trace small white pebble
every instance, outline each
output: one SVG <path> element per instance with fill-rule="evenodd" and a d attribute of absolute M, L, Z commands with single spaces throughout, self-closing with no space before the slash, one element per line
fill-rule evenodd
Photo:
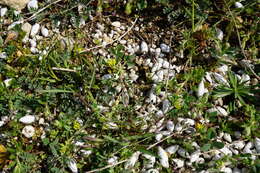
<path fill-rule="evenodd" d="M 169 48 L 171 47 L 163 43 L 161 44 L 160 45 L 161 51 L 165 53 L 169 53 L 171 49 Z"/>
<path fill-rule="evenodd" d="M 171 120 L 167 121 L 167 122 L 166 126 L 169 131 L 172 132 L 174 129 L 174 125 L 173 121 L 169 121 Z"/>
<path fill-rule="evenodd" d="M 118 21 L 114 21 L 116 22 L 112 22 L 111 25 L 117 28 L 119 28 L 121 25 L 122 24 Z"/>
<path fill-rule="evenodd" d="M 11 85 L 13 78 L 8 78 L 10 79 L 5 79 L 4 82 L 5 86 L 8 87 Z"/>
<path fill-rule="evenodd" d="M 179 146 L 178 145 L 174 145 L 172 146 L 171 146 L 165 149 L 168 154 L 169 152 L 170 156 L 171 154 L 175 154 L 179 148 Z"/>
<path fill-rule="evenodd" d="M 68 165 L 68 166 L 73 173 L 78 173 L 78 170 L 76 162 L 74 159 L 69 159 L 71 160 L 67 163 Z"/>
<path fill-rule="evenodd" d="M 216 30 L 216 37 L 220 40 L 221 40 L 222 42 L 224 35 L 223 31 L 218 28 Z"/>
<path fill-rule="evenodd" d="M 35 132 L 35 130 L 33 126 L 29 125 L 25 126 L 22 130 L 22 133 L 26 138 L 30 138 L 34 136 Z"/>
<path fill-rule="evenodd" d="M 162 139 L 163 135 L 160 133 L 155 136 L 156 141 L 160 141 Z"/>
<path fill-rule="evenodd" d="M 27 5 L 27 7 L 30 11 L 32 9 L 37 10 L 38 8 L 38 1 L 36 0 L 30 0 Z"/>
<path fill-rule="evenodd" d="M 138 151 L 134 153 L 133 154 L 127 162 L 126 161 L 125 168 L 128 169 L 134 167 L 134 166 L 138 160 L 139 159 L 139 155 L 142 153 Z"/>
<path fill-rule="evenodd" d="M 223 138 L 230 143 L 232 142 L 232 139 L 230 134 L 226 133 L 225 132 Z"/>
<path fill-rule="evenodd" d="M 40 29 L 40 25 L 37 23 L 32 26 L 30 35 L 32 38 L 36 36 L 36 35 L 39 31 Z"/>
<path fill-rule="evenodd" d="M 147 53 L 149 50 L 148 46 L 146 42 L 142 41 L 140 47 L 141 53 Z"/>
<path fill-rule="evenodd" d="M 0 11 L 0 16 L 3 17 L 5 16 L 8 10 L 6 7 L 5 8 L 1 8 Z"/>
<path fill-rule="evenodd" d="M 244 7 L 242 3 L 238 2 L 235 2 L 235 7 L 238 8 L 243 8 Z"/>
<path fill-rule="evenodd" d="M 168 168 L 169 166 L 168 156 L 167 153 L 163 148 L 159 146 L 158 149 L 158 155 L 160 159 L 160 163 L 164 168 Z"/>
<path fill-rule="evenodd" d="M 49 33 L 49 30 L 43 26 L 42 28 L 41 26 L 41 33 L 44 37 L 48 37 Z"/>
<path fill-rule="evenodd" d="M 255 146 L 257 153 L 260 153 L 260 138 L 257 138 L 256 136 L 255 141 Z"/>
<path fill-rule="evenodd" d="M 34 122 L 35 120 L 35 116 L 31 115 L 26 115 L 22 117 L 18 120 L 21 122 L 25 124 L 30 124 Z"/>
<path fill-rule="evenodd" d="M 184 165 L 184 160 L 180 159 L 172 159 L 172 161 L 176 164 L 176 168 L 182 168 Z"/>
<path fill-rule="evenodd" d="M 36 47 L 37 46 L 37 42 L 33 39 L 31 39 L 29 40 L 31 47 Z"/>

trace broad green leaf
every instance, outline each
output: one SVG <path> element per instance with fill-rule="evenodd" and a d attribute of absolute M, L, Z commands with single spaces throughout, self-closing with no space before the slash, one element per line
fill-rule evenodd
<path fill-rule="evenodd" d="M 201 149 L 201 150 L 205 152 L 206 151 L 210 150 L 211 146 L 211 144 L 204 144 Z"/>
<path fill-rule="evenodd" d="M 214 147 L 220 149 L 224 147 L 224 143 L 220 142 L 213 142 L 212 145 Z"/>

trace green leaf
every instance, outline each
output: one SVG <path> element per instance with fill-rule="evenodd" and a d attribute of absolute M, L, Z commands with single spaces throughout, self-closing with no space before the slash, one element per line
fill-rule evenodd
<path fill-rule="evenodd" d="M 224 143 L 220 142 L 213 142 L 212 145 L 214 147 L 220 149 L 224 147 Z"/>
<path fill-rule="evenodd" d="M 201 149 L 201 150 L 205 152 L 205 151 L 209 151 L 211 147 L 211 144 L 204 144 Z"/>
<path fill-rule="evenodd" d="M 17 163 L 13 171 L 13 173 L 22 173 L 22 171 L 21 164 L 19 163 Z"/>

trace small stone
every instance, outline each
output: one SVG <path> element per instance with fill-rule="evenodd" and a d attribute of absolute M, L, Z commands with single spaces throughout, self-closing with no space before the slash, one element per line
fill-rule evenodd
<path fill-rule="evenodd" d="M 74 159 L 70 159 L 69 163 L 68 161 L 68 166 L 73 173 L 78 173 L 78 170 L 76 162 Z"/>
<path fill-rule="evenodd" d="M 0 55 L 0 59 L 6 59 L 7 57 L 7 53 L 5 52 L 1 52 Z"/>
<path fill-rule="evenodd" d="M 240 139 L 241 135 L 242 137 L 241 132 L 237 131 L 236 132 L 235 130 L 234 135 L 236 138 L 236 139 Z"/>
<path fill-rule="evenodd" d="M 223 84 L 229 86 L 229 84 L 225 78 L 221 75 L 217 73 L 213 73 L 212 72 L 213 76 L 218 83 Z"/>
<path fill-rule="evenodd" d="M 175 145 L 171 146 L 165 149 L 165 151 L 171 155 L 171 154 L 175 154 L 179 148 L 179 146 L 178 145 Z"/>
<path fill-rule="evenodd" d="M 239 168 L 235 167 L 234 169 L 233 167 L 233 172 L 231 173 L 241 173 L 241 170 Z"/>
<path fill-rule="evenodd" d="M 18 120 L 21 122 L 25 124 L 30 124 L 34 122 L 35 120 L 35 116 L 31 115 L 27 115 L 22 117 Z"/>
<path fill-rule="evenodd" d="M 130 159 L 126 162 L 125 168 L 128 169 L 134 167 L 134 166 L 138 160 L 139 159 L 139 155 L 142 153 L 138 151 L 134 153 L 133 154 Z"/>
<path fill-rule="evenodd" d="M 183 129 L 182 125 L 178 122 L 175 127 L 175 131 L 178 132 L 179 132 Z"/>
<path fill-rule="evenodd" d="M 38 9 L 38 1 L 36 0 L 30 0 L 28 4 L 27 5 L 28 10 L 33 10 L 31 9 L 36 10 Z"/>
<path fill-rule="evenodd" d="M 8 87 L 11 85 L 13 78 L 9 78 L 11 79 L 5 79 L 4 82 L 5 86 Z"/>
<path fill-rule="evenodd" d="M 48 37 L 49 33 L 49 30 L 47 28 L 43 27 L 41 27 L 41 33 L 44 37 Z"/>
<path fill-rule="evenodd" d="M 113 164 L 117 163 L 118 157 L 114 156 L 110 158 L 109 158 L 107 162 L 108 162 L 109 165 L 113 165 Z"/>
<path fill-rule="evenodd" d="M 161 147 L 159 145 L 158 150 L 158 157 L 159 155 L 161 165 L 165 168 L 168 168 L 169 166 L 168 156 L 166 151 Z"/>
<path fill-rule="evenodd" d="M 165 99 L 162 104 L 162 109 L 163 113 L 167 113 L 171 105 L 170 101 L 167 99 Z"/>
<path fill-rule="evenodd" d="M 40 118 L 39 120 L 39 124 L 42 125 L 43 125 L 45 120 L 43 119 L 45 118 Z"/>
<path fill-rule="evenodd" d="M 172 132 L 174 129 L 174 125 L 173 121 L 169 121 L 171 120 L 167 121 L 167 122 L 166 126 L 169 131 Z"/>
<path fill-rule="evenodd" d="M 221 40 L 222 42 L 224 35 L 223 31 L 218 28 L 216 30 L 216 37 L 220 40 Z"/>
<path fill-rule="evenodd" d="M 231 135 L 227 133 L 224 133 L 224 134 L 223 138 L 230 143 L 232 142 Z"/>
<path fill-rule="evenodd" d="M 172 160 L 176 165 L 175 169 L 176 168 L 183 168 L 184 166 L 184 160 L 180 159 L 172 159 Z"/>
<path fill-rule="evenodd" d="M 164 114 L 163 113 L 161 110 L 159 110 L 156 112 L 156 116 L 159 117 L 163 117 Z"/>
<path fill-rule="evenodd" d="M 196 160 L 198 160 L 201 153 L 199 152 L 201 151 L 196 151 L 190 155 L 190 161 L 191 163 L 196 162 L 198 161 Z"/>
<path fill-rule="evenodd" d="M 0 0 L 0 4 L 6 5 L 12 8 L 14 8 L 18 10 L 19 11 L 23 9 L 25 7 L 29 0 Z"/>
<path fill-rule="evenodd" d="M 146 42 L 142 41 L 140 47 L 141 54 L 142 53 L 147 53 L 149 50 L 148 46 Z"/>
<path fill-rule="evenodd" d="M 161 51 L 164 53 L 169 53 L 171 49 L 170 46 L 167 45 L 163 43 L 161 44 L 160 45 Z"/>
<path fill-rule="evenodd" d="M 233 142 L 233 147 L 240 150 L 244 148 L 245 144 L 245 142 L 243 141 L 237 141 Z"/>
<path fill-rule="evenodd" d="M 181 148 L 179 148 L 177 152 L 178 152 L 178 153 L 181 157 L 186 158 L 190 155 L 189 154 L 185 149 Z"/>
<path fill-rule="evenodd" d="M 244 8 L 243 4 L 239 2 L 235 2 L 235 7 L 238 8 Z"/>
<path fill-rule="evenodd" d="M 33 126 L 29 125 L 25 126 L 22 130 L 22 133 L 25 137 L 30 138 L 34 136 L 35 132 L 35 130 Z"/>
<path fill-rule="evenodd" d="M 251 148 L 253 148 L 254 145 L 250 140 L 245 146 L 243 150 L 244 153 L 250 153 L 251 154 L 252 153 Z"/>
<path fill-rule="evenodd" d="M 30 35 L 32 38 L 36 36 L 36 33 L 37 35 L 40 29 L 40 25 L 37 23 L 32 26 Z"/>
<path fill-rule="evenodd" d="M 35 54 L 38 53 L 38 49 L 34 47 L 31 47 L 30 49 L 31 53 Z"/>
<path fill-rule="evenodd" d="M 31 39 L 30 38 L 30 43 L 31 47 L 36 47 L 37 46 L 37 42 L 35 40 Z"/>
<path fill-rule="evenodd" d="M 160 133 L 155 136 L 156 141 L 160 141 L 162 139 L 163 135 Z"/>
<path fill-rule="evenodd" d="M 257 153 L 260 153 L 260 138 L 257 138 L 256 136 L 255 141 L 255 146 Z"/>
<path fill-rule="evenodd" d="M 118 21 L 114 21 L 116 22 L 112 22 L 111 25 L 117 28 L 119 28 L 121 25 L 122 24 Z"/>
<path fill-rule="evenodd" d="M 161 53 L 161 49 L 160 48 L 156 48 L 155 51 L 155 57 L 158 58 L 159 57 Z"/>
<path fill-rule="evenodd" d="M 226 173 L 232 173 L 232 169 L 228 167 L 223 167 L 223 169 L 222 167 L 220 171 Z"/>
<path fill-rule="evenodd" d="M 194 126 L 195 125 L 195 121 L 193 119 L 187 118 L 185 119 L 184 119 L 180 122 L 183 124 L 187 126 Z"/>
<path fill-rule="evenodd" d="M 3 17 L 5 16 L 8 10 L 7 8 L 1 8 L 0 11 L 0 16 Z"/>
<path fill-rule="evenodd" d="M 21 28 L 26 34 L 27 35 L 29 35 L 31 31 L 32 27 L 33 26 L 29 23 L 27 22 L 23 24 Z"/>
<path fill-rule="evenodd" d="M 232 151 L 229 151 L 231 150 L 227 147 L 225 146 L 218 151 L 220 151 L 224 154 L 227 155 L 231 155 L 232 157 Z"/>
<path fill-rule="evenodd" d="M 156 158 L 154 156 L 147 154 L 143 154 L 144 157 L 149 160 L 145 165 L 145 167 L 146 169 L 153 168 L 156 161 Z"/>

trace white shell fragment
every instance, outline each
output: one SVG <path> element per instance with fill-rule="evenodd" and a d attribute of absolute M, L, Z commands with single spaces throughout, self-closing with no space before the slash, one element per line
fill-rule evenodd
<path fill-rule="evenodd" d="M 180 159 L 172 159 L 172 161 L 176 164 L 176 168 L 182 168 L 184 165 L 184 160 Z"/>
<path fill-rule="evenodd" d="M 21 122 L 25 124 L 30 124 L 34 122 L 35 120 L 35 116 L 31 115 L 27 115 L 22 117 L 18 120 Z"/>
<path fill-rule="evenodd" d="M 116 22 L 112 22 L 111 25 L 117 28 L 119 28 L 121 25 L 122 24 L 118 21 L 114 21 Z"/>
<path fill-rule="evenodd" d="M 175 154 L 179 148 L 179 146 L 178 145 L 174 145 L 172 146 L 171 146 L 165 149 L 168 154 L 169 152 L 170 156 L 171 154 Z"/>
<path fill-rule="evenodd" d="M 257 153 L 260 153 L 260 139 L 256 137 L 255 140 L 255 146 Z"/>
<path fill-rule="evenodd" d="M 173 121 L 169 121 L 171 120 L 167 121 L 167 122 L 166 126 L 169 131 L 172 132 L 174 129 L 174 125 Z"/>
<path fill-rule="evenodd" d="M 190 155 L 190 161 L 191 163 L 196 162 L 199 158 L 201 153 L 199 152 L 201 151 L 196 151 Z"/>
<path fill-rule="evenodd" d="M 156 158 L 155 157 L 148 154 L 143 154 L 144 157 L 149 160 L 145 165 L 145 168 L 150 169 L 148 168 L 153 168 L 154 165 L 156 161 Z"/>
<path fill-rule="evenodd" d="M 7 8 L 1 8 L 0 11 L 0 16 L 3 17 L 5 16 L 8 10 Z"/>
<path fill-rule="evenodd" d="M 32 38 L 36 36 L 36 35 L 39 31 L 40 29 L 40 25 L 37 23 L 32 26 L 30 35 Z"/>
<path fill-rule="evenodd" d="M 140 47 L 141 53 L 147 53 L 149 50 L 148 46 L 146 42 L 142 41 Z"/>
<path fill-rule="evenodd" d="M 41 27 L 41 33 L 44 37 L 48 37 L 49 33 L 49 30 L 47 28 L 43 27 Z"/>
<path fill-rule="evenodd" d="M 131 157 L 126 163 L 125 167 L 126 169 L 134 167 L 135 164 L 139 158 L 139 155 L 142 153 L 138 151 L 134 153 L 133 154 Z"/>
<path fill-rule="evenodd" d="M 159 145 L 158 150 L 158 157 L 159 155 L 161 165 L 165 168 L 168 168 L 169 166 L 168 156 L 166 151 L 161 147 Z"/>
<path fill-rule="evenodd" d="M 221 40 L 222 42 L 224 35 L 223 31 L 218 28 L 216 30 L 216 37 L 220 40 Z"/>
<path fill-rule="evenodd" d="M 37 10 L 38 8 L 38 1 L 36 0 L 30 0 L 28 4 L 27 3 L 27 7 L 30 11 L 32 9 Z"/>
<path fill-rule="evenodd" d="M 109 165 L 112 165 L 116 163 L 118 159 L 118 157 L 114 156 L 110 158 L 109 158 L 107 162 L 108 162 Z"/>
<path fill-rule="evenodd" d="M 5 86 L 8 87 L 11 85 L 13 78 L 8 78 L 10 79 L 5 79 L 4 82 Z"/>
<path fill-rule="evenodd" d="M 163 113 L 169 112 L 167 111 L 169 110 L 171 103 L 170 105 L 170 101 L 167 99 L 163 101 L 162 109 Z"/>
<path fill-rule="evenodd" d="M 237 141 L 233 142 L 233 147 L 240 150 L 244 148 L 245 144 L 245 142 L 243 141 Z"/>
<path fill-rule="evenodd" d="M 169 53 L 170 51 L 170 46 L 167 45 L 163 43 L 161 44 L 160 45 L 161 51 L 164 53 Z"/>
<path fill-rule="evenodd" d="M 29 125 L 25 126 L 22 130 L 22 133 L 25 137 L 30 138 L 34 136 L 35 132 L 35 130 L 33 126 Z"/>
<path fill-rule="evenodd" d="M 238 8 L 243 8 L 244 7 L 242 3 L 238 2 L 235 2 L 235 7 Z"/>
<path fill-rule="evenodd" d="M 186 158 L 190 155 L 189 154 L 185 149 L 181 148 L 179 148 L 179 150 L 177 152 L 181 157 Z"/>
<path fill-rule="evenodd" d="M 223 138 L 230 143 L 232 142 L 231 135 L 227 133 L 224 133 L 224 134 Z"/>
<path fill-rule="evenodd" d="M 78 173 L 78 169 L 76 163 L 74 159 L 71 159 L 68 163 L 67 162 L 68 166 L 73 173 Z"/>
<path fill-rule="evenodd" d="M 204 83 L 204 79 L 202 79 L 202 80 L 199 84 L 197 92 L 197 96 L 200 97 L 201 97 L 206 93 L 209 91 L 205 88 Z"/>

